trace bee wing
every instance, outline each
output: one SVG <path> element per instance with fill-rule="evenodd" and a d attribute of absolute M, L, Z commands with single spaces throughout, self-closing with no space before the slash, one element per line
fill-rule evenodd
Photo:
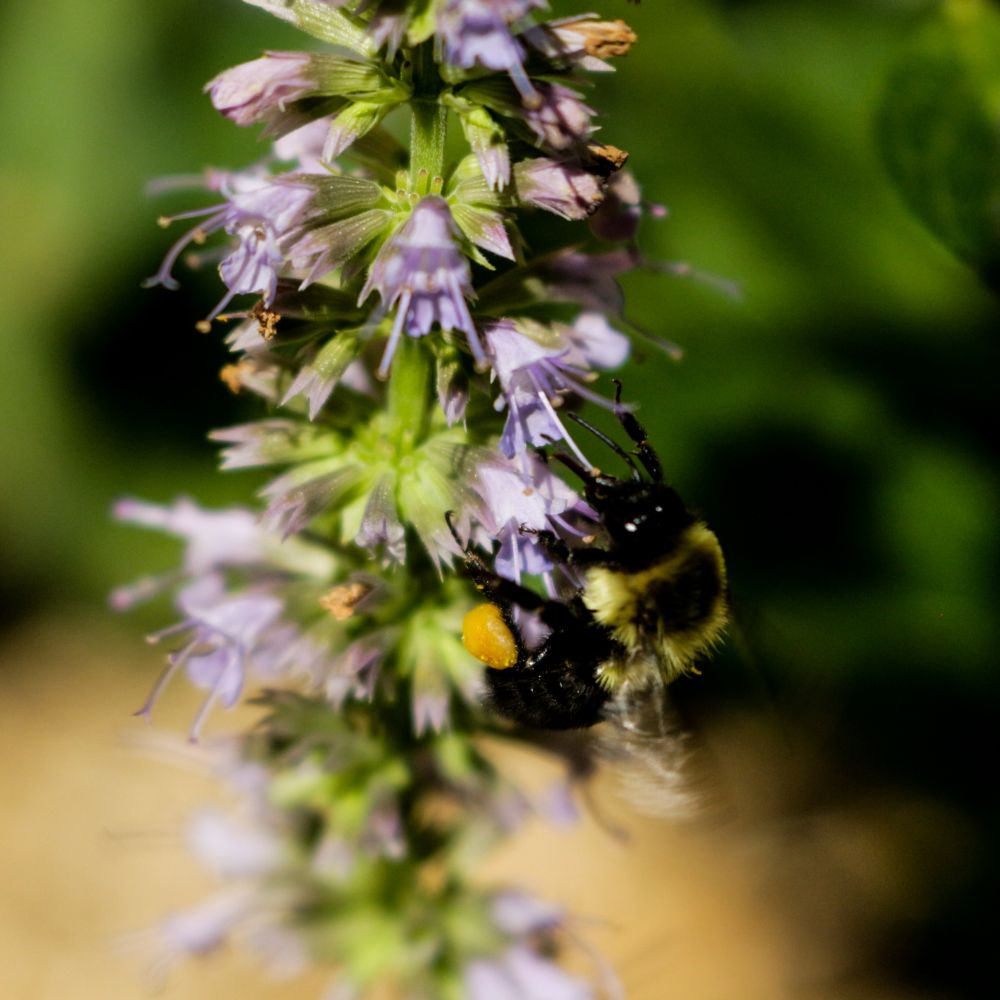
<path fill-rule="evenodd" d="M 644 815 L 677 820 L 701 819 L 714 810 L 708 783 L 697 765 L 696 743 L 693 736 L 685 727 L 669 698 L 666 686 L 658 677 L 645 679 L 641 684 L 627 683 L 618 691 L 606 710 L 606 721 L 598 726 L 595 734 L 597 755 L 610 764 L 624 797 Z"/>

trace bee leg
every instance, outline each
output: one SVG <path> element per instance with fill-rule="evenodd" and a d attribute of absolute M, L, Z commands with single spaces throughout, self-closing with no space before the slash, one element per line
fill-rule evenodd
<path fill-rule="evenodd" d="M 473 548 L 462 540 L 454 523 L 454 511 L 445 511 L 445 519 L 452 536 L 463 555 L 465 564 L 465 572 L 474 582 L 479 590 L 487 590 L 489 582 L 496 576 L 482 558 Z"/>
<path fill-rule="evenodd" d="M 523 523 L 518 527 L 521 534 L 533 535 L 537 540 L 547 555 L 555 562 L 567 564 L 570 560 L 570 550 L 566 543 L 553 532 L 549 530 L 533 528 Z"/>
<path fill-rule="evenodd" d="M 583 569 L 592 567 L 613 565 L 615 561 L 605 549 L 594 547 L 581 547 L 569 550 L 568 564 L 574 567 Z"/>
<path fill-rule="evenodd" d="M 445 517 L 454 538 L 463 550 L 465 559 L 465 572 L 473 581 L 477 589 L 483 593 L 509 617 L 509 608 L 516 605 L 527 611 L 538 612 L 543 622 L 552 629 L 572 624 L 576 621 L 575 615 L 566 604 L 543 597 L 527 587 L 499 575 L 489 567 L 479 554 L 461 542 L 453 523 L 453 512 L 447 511 Z"/>
<path fill-rule="evenodd" d="M 505 610 L 515 605 L 529 612 L 536 612 L 543 623 L 552 629 L 566 628 L 577 624 L 577 618 L 572 609 L 565 603 L 543 597 L 527 587 L 488 571 L 488 578 L 475 579 L 476 586 L 495 603 Z"/>
<path fill-rule="evenodd" d="M 655 482 L 663 482 L 663 477 L 662 467 L 659 458 L 649 441 L 645 429 L 635 416 L 621 404 L 622 382 L 617 379 L 612 379 L 616 387 L 615 396 L 615 415 L 625 432 L 637 445 L 635 452 L 641 463 Z"/>
<path fill-rule="evenodd" d="M 605 565 L 610 561 L 608 551 L 592 546 L 580 547 L 572 549 L 560 538 L 551 531 L 534 529 L 521 524 L 520 529 L 522 533 L 535 535 L 545 552 L 554 562 L 582 568 Z"/>

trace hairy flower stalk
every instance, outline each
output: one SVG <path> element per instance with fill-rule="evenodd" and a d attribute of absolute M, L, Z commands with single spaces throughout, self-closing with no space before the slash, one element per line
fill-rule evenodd
<path fill-rule="evenodd" d="M 628 355 L 617 276 L 642 262 L 634 241 L 642 204 L 619 149 L 594 143 L 595 112 L 583 98 L 588 73 L 609 71 L 636 38 L 626 24 L 589 15 L 546 22 L 541 0 L 246 0 L 311 35 L 310 51 L 273 51 L 220 74 L 205 87 L 216 109 L 237 125 L 261 127 L 274 146 L 259 162 L 237 171 L 208 171 L 200 183 L 212 203 L 177 217 L 198 220 L 176 243 L 151 283 L 175 287 L 174 267 L 189 243 L 217 262 L 225 290 L 206 320 L 239 320 L 226 334 L 235 358 L 221 373 L 228 387 L 262 397 L 267 418 L 214 432 L 224 470 L 271 469 L 271 479 L 248 508 L 211 512 L 183 498 L 167 506 L 123 499 L 115 510 L 122 520 L 175 534 L 186 546 L 180 569 L 118 590 L 112 600 L 120 609 L 170 590 L 178 620 L 149 638 L 170 648 L 163 674 L 140 712 L 149 716 L 173 679 L 185 675 L 204 695 L 189 735 L 199 739 L 213 714 L 256 691 L 266 715 L 251 734 L 212 750 L 239 798 L 236 816 L 202 815 L 192 825 L 191 846 L 225 883 L 218 896 L 164 921 L 155 934 L 162 959 L 204 953 L 238 937 L 281 967 L 329 963 L 335 998 L 360 997 L 383 980 L 420 998 L 589 998 L 607 990 L 562 971 L 552 956 L 568 935 L 559 911 L 515 891 L 479 885 L 470 876 L 480 853 L 530 812 L 549 809 L 510 786 L 483 755 L 474 736 L 502 728 L 481 705 L 481 667 L 461 645 L 462 621 L 474 598 L 460 571 L 464 544 L 491 553 L 498 573 L 559 597 L 575 582 L 537 541 L 537 531 L 552 531 L 569 545 L 600 530 L 596 512 L 543 459 L 552 446 L 591 465 L 565 414 L 584 403 L 614 409 L 598 374 L 620 366 Z M 531 257 L 518 228 L 523 215 L 538 212 L 576 224 L 564 248 Z M 456 158 L 448 133 L 466 142 Z"/>

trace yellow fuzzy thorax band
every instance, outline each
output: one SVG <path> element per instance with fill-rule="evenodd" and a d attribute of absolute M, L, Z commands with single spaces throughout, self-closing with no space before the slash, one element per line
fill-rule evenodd
<path fill-rule="evenodd" d="M 702 523 L 696 522 L 684 534 L 675 550 L 660 562 L 638 573 L 627 573 L 608 567 L 592 568 L 586 575 L 583 601 L 598 622 L 612 630 L 613 638 L 624 647 L 626 654 L 621 663 L 611 661 L 602 668 L 602 681 L 612 690 L 632 674 L 632 662 L 650 655 L 659 665 L 663 679 L 668 682 L 691 668 L 697 658 L 720 639 L 729 618 L 726 594 L 726 571 L 721 548 L 714 533 Z M 707 606 L 683 621 L 670 621 L 656 597 L 667 589 L 675 597 L 698 599 L 707 578 L 713 584 L 713 592 Z"/>

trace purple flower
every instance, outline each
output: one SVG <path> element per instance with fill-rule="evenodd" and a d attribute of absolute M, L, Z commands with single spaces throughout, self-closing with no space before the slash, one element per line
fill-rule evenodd
<path fill-rule="evenodd" d="M 226 70 L 214 78 L 205 87 L 215 108 L 238 125 L 246 126 L 265 120 L 276 110 L 284 110 L 286 105 L 312 92 L 315 88 L 315 82 L 308 74 L 311 58 L 307 53 L 287 52 L 269 52 L 263 57 Z"/>
<path fill-rule="evenodd" d="M 636 267 L 641 262 L 636 255 L 626 250 L 616 250 L 598 254 L 589 254 L 570 249 L 558 253 L 541 263 L 537 269 L 545 289 L 545 297 L 577 303 L 586 309 L 610 315 L 621 315 L 624 304 L 623 293 L 617 280 L 618 276 Z"/>
<path fill-rule="evenodd" d="M 506 230 L 504 217 L 500 212 L 478 205 L 463 203 L 459 201 L 452 205 L 451 209 L 454 221 L 465 236 L 475 246 L 508 260 L 515 261 L 515 256 Z M 485 263 L 481 256 L 472 254 L 479 263 Z"/>
<path fill-rule="evenodd" d="M 310 958 L 305 941 L 293 930 L 289 929 L 290 916 L 287 912 L 287 899 L 267 888 L 259 878 L 256 882 L 235 884 L 214 894 L 196 905 L 174 913 L 140 936 L 152 944 L 154 959 L 150 969 L 155 986 L 160 986 L 164 977 L 179 960 L 207 956 L 234 940 L 239 940 L 248 951 L 263 961 L 273 976 L 286 977 L 301 974 L 308 965 Z"/>
<path fill-rule="evenodd" d="M 310 185 L 275 180 L 258 172 L 228 175 L 220 181 L 220 189 L 227 199 L 224 203 L 180 214 L 169 220 L 200 217 L 202 221 L 182 236 L 169 251 L 156 275 L 146 281 L 146 286 L 161 284 L 173 290 L 179 286 L 170 273 L 176 260 L 190 243 L 202 243 L 213 233 L 222 230 L 237 238 L 237 247 L 220 263 L 220 273 L 229 290 L 208 316 L 206 321 L 218 316 L 236 294 L 255 293 L 263 295 L 269 305 L 276 293 L 279 274 L 284 261 L 279 242 L 305 212 L 314 195 Z"/>
<path fill-rule="evenodd" d="M 272 147 L 275 158 L 280 161 L 292 162 L 296 164 L 298 172 L 325 175 L 329 172 L 323 152 L 330 129 L 330 121 L 326 118 L 319 118 L 282 136 L 275 141 Z"/>
<path fill-rule="evenodd" d="M 493 899 L 491 913 L 494 922 L 499 929 L 511 937 L 520 938 L 550 932 L 560 927 L 565 919 L 565 912 L 561 907 L 517 890 L 500 891 Z"/>
<path fill-rule="evenodd" d="M 267 539 L 252 511 L 235 508 L 217 511 L 209 511 L 199 507 L 187 498 L 180 498 L 169 508 L 133 499 L 121 499 L 113 506 L 113 516 L 119 520 L 164 531 L 184 539 L 186 543 L 182 570 L 159 578 L 145 578 L 134 584 L 114 590 L 109 601 L 116 610 L 125 610 L 154 596 L 181 577 L 197 578 L 224 567 L 261 565 L 266 559 Z"/>
<path fill-rule="evenodd" d="M 465 299 L 473 296 L 469 264 L 458 243 L 458 232 L 445 199 L 435 195 L 427 195 L 417 203 L 408 219 L 380 250 L 371 267 L 358 301 L 364 302 L 374 289 L 378 291 L 385 311 L 395 308 L 396 316 L 378 372 L 381 378 L 387 377 L 392 358 L 402 332 L 415 337 L 426 335 L 436 323 L 443 330 L 459 329 L 465 334 L 477 364 L 482 365 L 486 359 Z"/>
<path fill-rule="evenodd" d="M 510 155 L 503 127 L 497 122 L 486 107 L 455 95 L 449 95 L 447 103 L 459 116 L 464 135 L 476 158 L 489 190 L 503 190 L 510 181 Z"/>
<path fill-rule="evenodd" d="M 237 227 L 232 233 L 238 240 L 237 248 L 221 262 L 219 268 L 221 277 L 229 292 L 212 313 L 209 319 L 220 313 L 235 295 L 256 293 L 263 294 L 266 304 L 272 301 L 276 290 L 278 275 L 284 260 L 269 226 L 248 222 Z"/>
<path fill-rule="evenodd" d="M 556 411 L 569 393 L 609 408 L 614 404 L 586 387 L 593 376 L 589 369 L 590 364 L 619 364 L 627 354 L 628 341 L 593 314 L 586 314 L 576 322 L 583 324 L 559 334 L 549 328 L 523 322 L 520 330 L 515 320 L 503 319 L 491 325 L 485 335 L 503 394 L 496 408 L 508 407 L 508 417 L 501 440 L 501 449 L 509 458 L 525 452 L 529 445 L 537 447 L 563 439 L 583 465 L 590 465 L 572 440 Z"/>
<path fill-rule="evenodd" d="M 402 44 L 408 25 L 408 17 L 405 11 L 405 0 L 383 0 L 368 25 L 368 33 L 376 49 L 380 50 L 385 46 L 387 58 L 391 60 Z"/>
<path fill-rule="evenodd" d="M 276 867 L 282 859 L 281 844 L 275 833 L 261 823 L 239 822 L 216 808 L 205 808 L 194 815 L 188 823 L 187 840 L 189 848 L 204 865 L 221 878 L 233 878 L 260 875 Z"/>
<path fill-rule="evenodd" d="M 551 388 L 548 376 L 554 361 L 566 352 L 565 345 L 557 339 L 544 344 L 521 334 L 513 320 L 505 319 L 490 325 L 484 333 L 492 357 L 493 369 L 500 382 L 502 393 L 496 404 L 498 410 L 507 407 L 508 415 L 500 443 L 501 451 L 509 458 L 526 453 L 529 445 L 538 447 L 559 440 L 570 440 L 546 389 Z M 562 405 L 557 396 L 556 405 Z"/>
<path fill-rule="evenodd" d="M 300 181 L 293 175 L 273 179 L 270 183 L 235 186 L 228 194 L 229 202 L 243 224 L 251 220 L 267 224 L 276 235 L 288 232 L 306 213 L 313 199 L 315 188 L 307 179 Z"/>
<path fill-rule="evenodd" d="M 560 84 L 538 84 L 539 100 L 536 105 L 523 107 L 522 115 L 526 123 L 535 134 L 539 143 L 557 151 L 567 150 L 585 140 L 594 130 L 590 118 L 596 113 L 584 103 L 576 92 Z"/>
<path fill-rule="evenodd" d="M 183 668 L 193 684 L 208 692 L 192 726 L 191 738 L 195 740 L 212 705 L 218 701 L 228 708 L 237 702 L 249 677 L 264 681 L 303 673 L 315 680 L 327 672 L 330 656 L 329 644 L 321 637 L 316 638 L 281 620 L 285 602 L 279 591 L 285 578 L 313 580 L 318 585 L 328 580 L 334 568 L 327 552 L 298 541 L 279 546 L 277 539 L 266 531 L 251 512 L 237 509 L 216 512 L 205 511 L 184 499 L 167 508 L 132 500 L 119 501 L 114 512 L 120 519 L 179 535 L 188 541 L 181 569 L 158 578 L 148 578 L 114 592 L 110 602 L 121 610 L 161 592 L 168 585 L 185 582 L 175 601 L 183 617 L 177 623 L 148 637 L 152 643 L 180 636 L 182 644 L 167 656 L 168 663 L 138 715 L 148 716 L 163 690 L 177 671 Z M 227 590 L 223 572 L 232 568 L 258 577 L 240 590 Z"/>
<path fill-rule="evenodd" d="M 512 34 L 510 25 L 541 4 L 540 0 L 448 0 L 437 19 L 437 31 L 443 41 L 445 60 L 452 65 L 468 70 L 477 64 L 491 70 L 506 72 L 527 106 L 537 105 L 540 97 L 528 77 L 523 64 L 525 50 Z"/>
<path fill-rule="evenodd" d="M 349 697 L 365 701 L 371 698 L 374 692 L 379 668 L 385 652 L 383 648 L 370 639 L 354 641 L 345 651 L 334 658 L 330 664 L 328 673 L 323 683 L 324 693 L 333 707 L 338 710 Z"/>
<path fill-rule="evenodd" d="M 321 147 L 321 160 L 330 161 L 379 123 L 392 107 L 409 97 L 409 86 L 389 76 L 374 62 L 321 53 L 277 52 L 226 71 L 207 84 L 215 107 L 239 125 L 267 123 L 266 134 L 272 136 L 300 132 L 317 116 L 325 133 Z"/>
<path fill-rule="evenodd" d="M 517 196 L 521 202 L 546 210 L 569 220 L 577 220 L 585 218 L 596 210 L 604 198 L 604 185 L 600 179 L 576 163 L 545 158 L 535 158 L 519 162 L 514 169 Z"/>
<path fill-rule="evenodd" d="M 470 134 L 470 143 L 476 156 L 485 179 L 491 189 L 501 190 L 509 183 L 510 173 L 510 154 L 506 143 L 495 141 L 496 131 L 485 131 L 486 140 L 483 142 L 484 130 Z"/>
<path fill-rule="evenodd" d="M 266 123 L 269 135 L 277 135 L 297 129 L 314 117 L 328 115 L 335 104 L 348 113 L 355 102 L 378 109 L 368 126 L 356 125 L 355 135 L 362 134 L 383 118 L 391 106 L 407 99 L 410 91 L 407 85 L 391 77 L 375 62 L 326 53 L 271 52 L 262 58 L 225 71 L 207 85 L 214 107 L 239 125 Z M 328 146 L 324 157 L 330 159 L 334 155 Z"/>
<path fill-rule="evenodd" d="M 587 983 L 562 971 L 557 965 L 543 958 L 526 945 L 516 944 L 494 959 L 475 959 L 466 966 L 464 975 L 465 993 L 469 1000 L 593 1000 L 595 993 Z"/>
<path fill-rule="evenodd" d="M 252 895 L 248 891 L 232 890 L 211 896 L 198 905 L 171 915 L 162 921 L 156 932 L 163 955 L 159 964 L 161 972 L 179 958 L 207 955 L 221 947 L 234 929 L 249 913 L 253 905 Z"/>
<path fill-rule="evenodd" d="M 186 498 L 181 498 L 169 507 L 128 499 L 119 500 L 112 510 L 117 519 L 170 533 L 186 540 L 187 544 L 181 568 L 161 578 L 150 578 L 114 591 L 111 597 L 112 606 L 119 610 L 125 610 L 161 592 L 167 586 L 183 581 L 196 581 L 229 569 L 257 572 L 273 575 L 276 571 L 322 582 L 328 579 L 334 568 L 329 553 L 323 548 L 300 541 L 281 543 L 253 512 L 239 508 L 211 511 L 199 507 Z M 273 426 L 264 430 L 276 439 L 284 438 L 284 427 Z"/>
<path fill-rule="evenodd" d="M 631 345 L 628 337 L 613 328 L 602 312 L 581 312 L 571 326 L 565 329 L 565 336 L 570 345 L 570 350 L 564 359 L 567 364 L 611 370 L 620 367 L 627 360 Z"/>
<path fill-rule="evenodd" d="M 184 616 L 181 622 L 150 636 L 151 643 L 177 635 L 187 635 L 187 641 L 168 657 L 168 664 L 143 707 L 135 714 L 148 717 L 161 692 L 177 670 L 184 667 L 192 683 L 208 692 L 192 724 L 190 735 L 192 740 L 196 739 L 211 707 L 217 700 L 231 708 L 239 698 L 254 662 L 253 654 L 264 633 L 276 623 L 284 604 L 268 590 L 260 589 L 234 594 L 227 593 L 220 576 L 213 574 L 198 579 L 179 593 L 177 603 Z M 265 675 L 269 672 L 265 662 L 260 664 Z"/>
<path fill-rule="evenodd" d="M 600 239 L 610 242 L 630 242 L 634 239 L 645 210 L 654 218 L 664 218 L 667 210 L 661 205 L 643 202 L 640 189 L 633 175 L 627 170 L 618 170 L 609 181 L 605 201 L 590 220 L 591 231 Z"/>
<path fill-rule="evenodd" d="M 552 568 L 552 563 L 532 531 L 551 530 L 555 527 L 576 533 L 569 516 L 588 510 L 577 494 L 532 454 L 524 454 L 521 459 L 520 466 L 495 459 L 480 466 L 474 486 L 482 502 L 476 518 L 490 537 L 501 543 L 494 563 L 498 574 L 519 581 L 523 574 L 545 576 Z"/>
<path fill-rule="evenodd" d="M 184 643 L 167 657 L 168 664 L 158 679 L 146 702 L 135 715 L 149 717 L 160 695 L 178 670 L 183 667 L 190 682 L 208 692 L 191 725 L 189 739 L 196 741 L 211 708 L 217 701 L 227 708 L 235 706 L 249 680 L 268 682 L 304 675 L 314 684 L 329 670 L 330 654 L 328 645 L 300 632 L 297 628 L 280 620 L 285 604 L 270 587 L 260 584 L 239 592 L 227 592 L 219 575 L 211 575 L 192 583 L 178 594 L 177 604 L 185 617 L 179 622 L 150 636 L 148 641 L 155 643 L 169 637 L 184 636 Z"/>
<path fill-rule="evenodd" d="M 500 442 L 501 451 L 509 458 L 527 453 L 529 446 L 539 447 L 561 441 L 565 441 L 582 464 L 589 465 L 569 434 L 548 397 L 534 386 L 529 375 L 519 373 L 511 381 L 498 403 L 500 407 L 507 406 L 508 414 Z"/>

